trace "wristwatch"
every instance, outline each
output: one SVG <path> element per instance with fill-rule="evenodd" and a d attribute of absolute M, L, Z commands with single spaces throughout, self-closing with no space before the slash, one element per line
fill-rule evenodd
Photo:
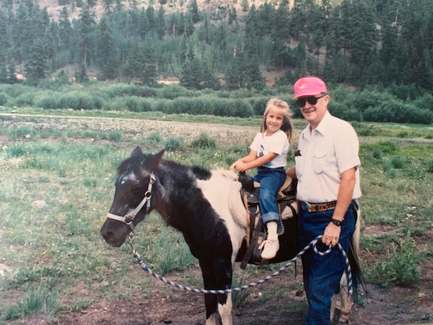
<path fill-rule="evenodd" d="M 339 227 L 341 226 L 342 222 L 343 221 L 339 220 L 333 218 L 332 220 L 331 218 L 331 222 L 335 225 Z"/>

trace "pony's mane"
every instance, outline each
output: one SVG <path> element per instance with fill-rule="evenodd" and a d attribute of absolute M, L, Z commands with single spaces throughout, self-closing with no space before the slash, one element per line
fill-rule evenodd
<path fill-rule="evenodd" d="M 181 164 L 177 162 L 169 160 L 163 160 L 163 165 L 164 165 L 170 168 L 175 169 L 175 168 L 179 170 L 187 172 L 188 171 L 192 172 L 197 178 L 202 180 L 209 179 L 211 176 L 211 172 L 207 169 L 203 167 L 195 165 L 191 166 Z"/>
<path fill-rule="evenodd" d="M 171 160 L 167 160 L 161 159 L 160 164 L 171 169 L 175 169 L 181 171 L 186 171 L 184 172 L 190 171 L 199 179 L 209 179 L 211 176 L 211 172 L 206 168 L 194 165 L 192 166 L 184 165 Z M 135 174 L 139 174 L 140 170 L 143 168 L 142 163 L 147 157 L 148 155 L 144 154 L 142 155 L 132 156 L 126 159 L 121 163 L 117 169 L 118 176 L 126 172 L 132 172 Z"/>

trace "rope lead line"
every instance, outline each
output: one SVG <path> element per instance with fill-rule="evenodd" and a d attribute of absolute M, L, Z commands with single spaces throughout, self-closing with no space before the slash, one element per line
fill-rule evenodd
<path fill-rule="evenodd" d="M 323 236 L 319 236 L 313 240 L 301 251 L 292 259 L 290 261 L 275 272 L 258 281 L 247 284 L 240 287 L 223 290 L 207 290 L 199 288 L 193 288 L 176 283 L 169 280 L 156 273 L 152 270 L 148 268 L 134 248 L 132 242 L 132 237 L 130 237 L 130 244 L 133 250 L 133 255 L 137 262 L 145 272 L 149 273 L 150 275 L 168 285 L 187 292 L 211 294 L 225 294 L 235 292 L 237 292 L 255 287 L 266 282 L 279 275 L 298 259 L 312 246 L 316 253 L 323 256 L 329 253 L 331 248 L 324 252 L 318 251 L 316 245 L 318 241 Z M 350 264 L 347 255 L 340 244 L 338 242 L 338 247 L 345 259 L 348 287 L 348 294 L 352 295 L 353 291 L 352 286 L 352 277 Z"/>

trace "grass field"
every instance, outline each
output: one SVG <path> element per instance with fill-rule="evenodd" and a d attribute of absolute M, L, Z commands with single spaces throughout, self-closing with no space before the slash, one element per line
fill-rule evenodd
<path fill-rule="evenodd" d="M 150 278 L 141 278 L 131 261 L 130 250 L 126 244 L 120 249 L 111 248 L 102 240 L 99 231 L 112 200 L 116 167 L 139 144 L 144 151 L 153 152 L 166 147 L 165 158 L 209 168 L 227 168 L 234 160 L 247 153 L 249 144 L 260 123 L 260 118 L 215 118 L 207 116 L 162 116 L 156 113 L 143 115 L 131 113 L 132 121 L 105 115 L 94 116 L 56 117 L 44 116 L 45 112 L 27 112 L 33 116 L 0 114 L 0 323 L 24 320 L 31 315 L 43 313 L 49 321 L 59 321 L 64 313 L 84 311 L 96 301 L 118 299 L 127 301 L 133 293 L 139 292 L 143 297 L 151 297 L 154 284 Z M 407 285 L 425 285 L 420 278 L 422 268 L 433 261 L 433 132 L 432 126 L 362 123 L 356 122 L 354 126 L 361 138 L 363 234 L 361 240 L 364 264 L 368 281 L 386 286 Z M 157 214 L 151 214 L 139 228 L 136 243 L 144 259 L 150 262 L 150 266 L 163 275 L 182 271 L 189 285 L 202 286 L 199 275 L 185 271 L 196 264 L 181 236 L 172 229 L 164 226 Z M 269 267 L 259 267 L 248 271 L 250 275 L 269 272 Z M 429 299 L 433 299 L 433 287 L 431 283 L 422 291 Z M 305 125 L 305 121 L 295 120 L 297 134 Z M 245 304 L 249 297 L 238 297 L 239 304 Z M 433 317 L 429 308 L 423 317 Z"/>

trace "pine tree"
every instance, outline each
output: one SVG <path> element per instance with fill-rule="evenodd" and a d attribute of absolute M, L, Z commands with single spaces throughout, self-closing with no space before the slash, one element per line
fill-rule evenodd
<path fill-rule="evenodd" d="M 260 70 L 259 60 L 257 56 L 253 56 L 252 58 L 246 58 L 244 62 L 245 70 L 245 75 L 243 85 L 248 88 L 253 88 L 258 89 L 260 90 L 265 88 L 265 79 L 262 75 L 261 71 Z"/>
<path fill-rule="evenodd" d="M 89 79 L 87 75 L 86 67 L 85 67 L 84 63 L 81 63 L 78 71 L 75 72 L 75 78 L 76 82 L 83 83 L 84 83 L 90 80 Z"/>
<path fill-rule="evenodd" d="M 197 0 L 191 0 L 189 7 L 189 12 L 191 15 L 193 23 L 196 23 L 200 21 L 200 16 L 198 11 L 198 7 Z"/>
<path fill-rule="evenodd" d="M 3 66 L 0 66 L 0 84 L 10 83 L 9 82 L 8 73 L 7 69 L 5 65 L 1 65 Z"/>
<path fill-rule="evenodd" d="M 198 58 L 195 58 L 190 61 L 189 59 L 183 64 L 182 68 L 182 72 L 180 80 L 180 84 L 185 87 L 187 88 L 194 89 L 201 89 L 202 74 L 200 62 Z"/>
<path fill-rule="evenodd" d="M 58 24 L 54 21 L 50 22 L 50 26 L 47 31 L 44 38 L 44 43 L 45 51 L 51 71 L 55 70 L 56 69 L 55 58 L 59 51 L 60 45 L 59 33 Z"/>
<path fill-rule="evenodd" d="M 5 14 L 4 14 L 2 10 L 0 10 L 0 65 L 6 64 L 7 60 L 8 53 L 10 48 L 9 37 L 9 29 L 7 23 L 7 18 Z"/>
<path fill-rule="evenodd" d="M 92 34 L 94 30 L 95 21 L 92 13 L 88 7 L 86 7 L 81 10 L 79 18 L 79 46 L 81 62 L 85 65 L 89 64 L 91 59 L 91 55 L 93 48 L 93 41 Z"/>
<path fill-rule="evenodd" d="M 102 0 L 105 13 L 109 14 L 112 10 L 113 4 L 114 4 L 114 0 Z"/>
<path fill-rule="evenodd" d="M 156 83 L 157 75 L 158 75 L 157 70 L 156 59 L 154 49 L 153 51 L 154 45 L 149 42 L 147 42 L 142 49 L 141 58 L 142 56 L 142 64 L 137 68 L 141 69 L 141 74 L 140 78 L 141 78 L 143 84 L 151 85 Z"/>
<path fill-rule="evenodd" d="M 114 79 L 117 75 L 117 68 L 118 62 L 116 50 L 114 42 L 112 36 L 112 31 L 110 26 L 106 14 L 101 19 L 96 29 L 97 37 L 97 49 L 96 47 L 97 54 L 96 56 L 97 60 L 97 64 L 101 71 L 101 79 Z"/>
<path fill-rule="evenodd" d="M 288 66 L 290 63 L 290 49 L 288 45 L 290 42 L 289 34 L 290 36 L 290 19 L 288 9 L 288 4 L 287 0 L 284 0 L 280 5 L 275 15 L 274 24 L 270 35 L 270 39 L 272 46 L 272 63 L 277 66 L 280 67 Z"/>
<path fill-rule="evenodd" d="M 61 47 L 64 50 L 69 49 L 70 45 L 70 42 L 73 36 L 73 31 L 69 18 L 67 9 L 64 7 L 61 12 L 59 16 L 58 25 L 59 31 L 58 31 Z"/>
<path fill-rule="evenodd" d="M 28 82 L 36 84 L 38 81 L 47 77 L 48 67 L 46 61 L 47 59 L 44 50 L 43 45 L 41 40 L 36 40 L 34 44 L 31 47 L 29 51 L 28 59 L 25 63 L 25 70 Z"/>

